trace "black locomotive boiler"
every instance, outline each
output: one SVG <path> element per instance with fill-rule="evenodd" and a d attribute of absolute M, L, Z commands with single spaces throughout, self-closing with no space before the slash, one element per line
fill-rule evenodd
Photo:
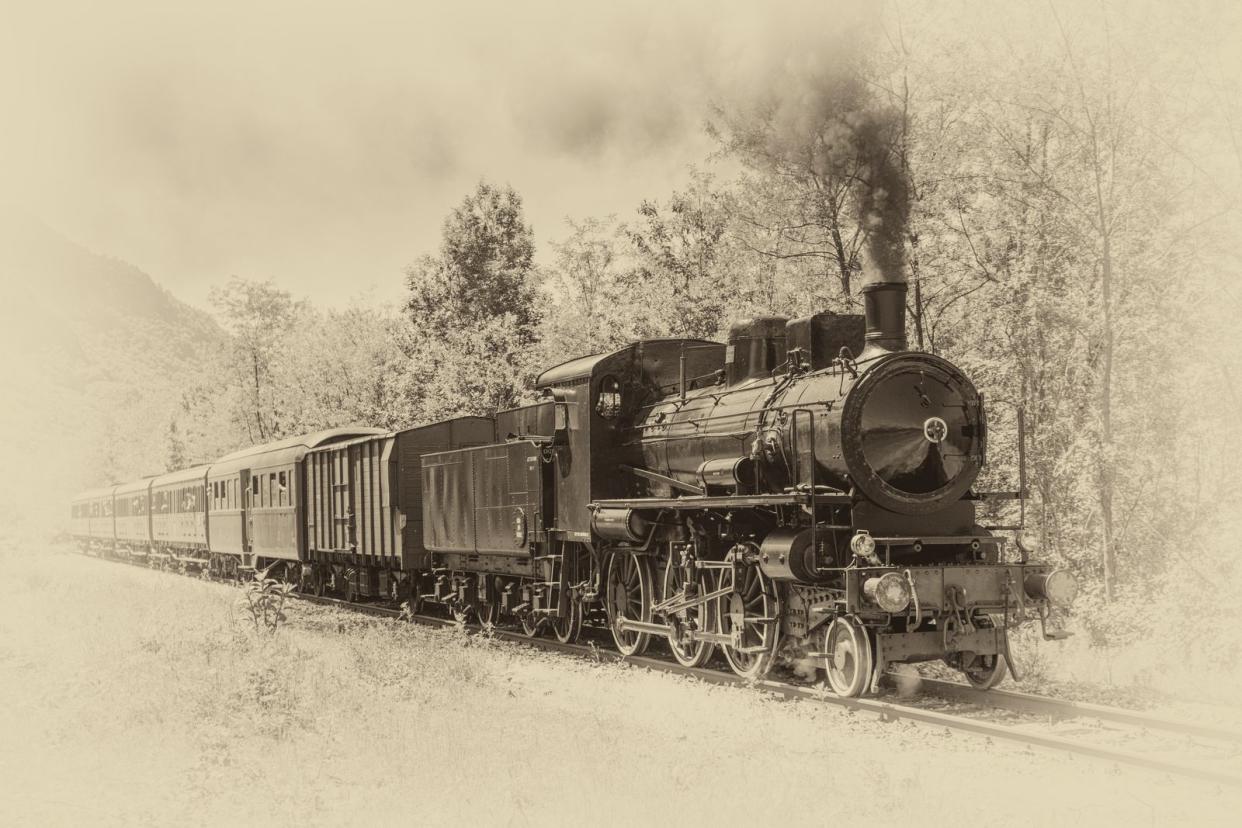
<path fill-rule="evenodd" d="M 779 659 L 817 659 L 836 693 L 853 696 L 867 692 L 891 663 L 943 659 L 979 687 L 992 687 L 1006 675 L 1010 629 L 1032 618 L 1044 624 L 1053 605 L 1072 601 L 1077 585 L 1068 573 L 1027 559 L 1026 552 L 977 522 L 979 501 L 1023 495 L 973 490 L 986 453 L 987 427 L 983 399 L 963 371 L 941 357 L 907 350 L 904 335 L 905 284 L 877 283 L 864 287 L 864 315 L 818 314 L 797 320 L 763 316 L 733 325 L 726 344 L 686 339 L 649 340 L 555 366 L 537 378 L 542 401 L 485 418 L 467 418 L 394 433 L 358 429 L 297 439 L 270 480 L 246 465 L 261 449 L 230 457 L 224 478 L 202 493 L 204 542 L 147 556 L 133 537 L 110 541 L 88 516 L 107 509 L 108 490 L 87 493 L 74 503 L 81 542 L 93 549 L 227 572 L 256 568 L 278 573 L 307 589 L 439 604 L 486 624 L 517 622 L 532 636 L 546 629 L 567 642 L 587 623 L 606 624 L 620 652 L 634 655 L 661 639 L 683 665 L 705 665 L 717 650 L 742 677 L 762 677 Z M 243 531 L 266 508 L 290 521 L 280 550 L 255 545 Z M 237 516 L 242 535 L 217 551 L 209 512 L 218 506 Z M 191 475 L 205 483 L 219 478 L 210 467 Z M 133 509 L 150 517 L 155 504 Z"/>

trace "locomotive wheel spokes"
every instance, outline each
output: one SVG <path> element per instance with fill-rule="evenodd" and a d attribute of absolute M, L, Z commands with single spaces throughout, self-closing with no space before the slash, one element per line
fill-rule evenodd
<path fill-rule="evenodd" d="M 491 602 L 480 601 L 475 607 L 475 611 L 480 625 L 483 629 L 487 630 L 494 627 L 499 617 L 499 606 Z"/>
<path fill-rule="evenodd" d="M 874 662 L 874 656 L 869 633 L 862 624 L 849 617 L 840 617 L 824 627 L 823 651 L 826 655 L 825 667 L 829 684 L 836 694 L 845 697 L 859 697 L 866 691 L 870 683 Z"/>
<path fill-rule="evenodd" d="M 607 594 L 606 605 L 609 623 L 616 646 L 623 655 L 638 655 L 645 651 L 650 639 L 650 633 L 621 629 L 620 620 L 625 619 L 646 622 L 651 622 L 652 594 L 653 581 L 650 562 L 647 556 L 624 552 L 617 552 L 610 555 L 607 572 Z"/>
<path fill-rule="evenodd" d="M 670 649 L 678 663 L 688 667 L 700 667 L 709 660 L 715 647 L 711 642 L 699 640 L 686 642 L 679 641 L 676 633 L 670 632 L 668 639 Z M 698 604 L 672 614 L 683 627 L 693 625 L 697 631 L 714 631 L 714 614 L 708 605 Z M 677 564 L 671 555 L 666 564 L 662 583 L 661 600 L 666 601 L 684 590 L 688 580 L 684 569 Z M 711 591 L 712 580 L 704 570 L 694 579 L 700 595 Z"/>
<path fill-rule="evenodd" d="M 582 628 L 583 618 L 583 607 L 580 601 L 572 600 L 569 613 L 564 617 L 552 619 L 552 628 L 557 641 L 563 644 L 572 643 L 578 639 Z"/>
<path fill-rule="evenodd" d="M 772 584 L 756 565 L 748 565 L 740 568 L 732 567 L 719 570 L 719 588 L 732 590 L 717 600 L 717 624 L 720 632 L 728 636 L 740 631 L 740 646 L 725 644 L 721 646 L 727 661 L 736 674 L 747 679 L 762 678 L 772 666 L 779 640 L 779 604 Z"/>
<path fill-rule="evenodd" d="M 532 638 L 538 635 L 543 619 L 538 616 L 534 613 L 529 611 L 523 613 L 520 618 L 523 632 L 526 636 Z"/>

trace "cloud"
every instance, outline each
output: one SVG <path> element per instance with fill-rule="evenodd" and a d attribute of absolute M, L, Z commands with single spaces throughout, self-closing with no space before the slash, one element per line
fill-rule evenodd
<path fill-rule="evenodd" d="M 628 211 L 642 198 L 662 195 L 686 164 L 700 160 L 710 146 L 701 129 L 710 98 L 751 94 L 770 85 L 792 56 L 812 50 L 840 25 L 840 4 L 797 2 L 723 8 L 720 3 L 460 3 L 437 6 L 389 0 L 318 9 L 304 2 L 243 3 L 232 0 L 192 7 L 136 0 L 80 8 L 44 2 L 11 14 L 7 41 L 0 44 L 0 98 L 10 127 L 0 138 L 0 168 L 10 200 L 92 247 L 137 262 L 182 295 L 198 300 L 231 273 L 271 278 L 302 293 L 338 302 L 372 282 L 396 292 L 402 264 L 434 246 L 443 215 L 481 176 L 510 182 L 522 192 L 542 241 L 557 235 L 561 216 Z"/>

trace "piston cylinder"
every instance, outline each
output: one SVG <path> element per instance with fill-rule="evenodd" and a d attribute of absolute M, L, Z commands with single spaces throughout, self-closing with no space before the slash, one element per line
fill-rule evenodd
<path fill-rule="evenodd" d="M 595 534 L 604 539 L 629 543 L 643 543 L 649 537 L 651 530 L 651 522 L 633 509 L 615 508 L 600 508 L 595 511 L 592 520 L 592 528 Z"/>

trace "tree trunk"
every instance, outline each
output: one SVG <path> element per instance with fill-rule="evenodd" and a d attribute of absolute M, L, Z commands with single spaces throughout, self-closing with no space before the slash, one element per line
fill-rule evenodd
<path fill-rule="evenodd" d="M 851 277 L 850 264 L 840 232 L 839 224 L 834 218 L 831 228 L 831 235 L 833 242 L 838 266 L 842 295 L 848 298 L 851 294 Z"/>
<path fill-rule="evenodd" d="M 1114 545 L 1113 502 L 1112 433 L 1111 408 L 1111 384 L 1114 353 L 1114 336 L 1111 301 L 1112 283 L 1112 269 L 1110 235 L 1106 228 L 1102 234 L 1101 257 L 1103 320 L 1103 335 L 1102 366 L 1100 385 L 1101 444 L 1099 460 L 1099 475 L 1103 554 L 1104 585 L 1106 601 L 1114 598 L 1116 573 L 1116 558 Z"/>

